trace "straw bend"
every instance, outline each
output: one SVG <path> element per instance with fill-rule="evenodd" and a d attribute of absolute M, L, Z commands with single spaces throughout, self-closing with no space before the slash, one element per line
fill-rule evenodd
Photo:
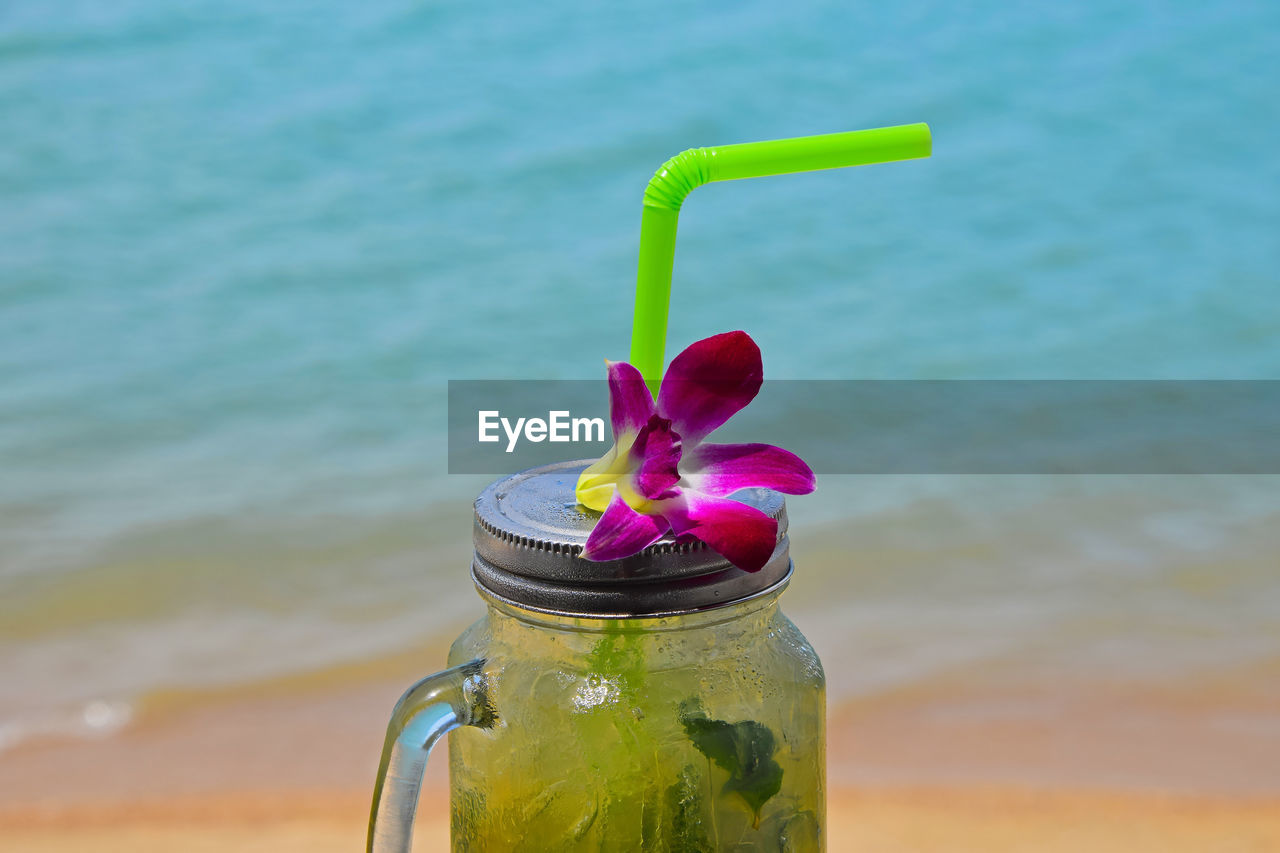
<path fill-rule="evenodd" d="M 647 186 L 644 195 L 644 206 L 679 211 L 685 198 L 696 188 L 715 180 L 712 173 L 714 149 L 702 148 L 690 148 L 667 160 L 654 174 Z"/>

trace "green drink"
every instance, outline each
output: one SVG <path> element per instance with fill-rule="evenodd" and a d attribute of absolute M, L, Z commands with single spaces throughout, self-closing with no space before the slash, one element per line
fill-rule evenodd
<path fill-rule="evenodd" d="M 583 465 L 572 462 L 524 472 L 492 484 L 476 502 L 474 575 L 488 612 L 453 644 L 448 670 L 413 687 L 397 707 L 388 733 L 370 833 L 370 850 L 406 852 L 426 749 L 449 730 L 453 851 L 820 851 L 825 849 L 825 681 L 817 654 L 777 605 L 792 572 L 782 496 L 765 490 L 750 490 L 739 496 L 778 520 L 778 541 L 771 561 L 757 573 L 743 572 L 701 544 L 665 540 L 630 558 L 592 564 L 576 556 L 596 519 L 575 507 L 573 486 Z"/>
<path fill-rule="evenodd" d="M 756 598 L 704 613 L 617 621 L 549 616 L 490 600 L 490 612 L 455 642 L 450 663 L 485 658 L 490 700 L 499 711 L 492 727 L 461 729 L 451 737 L 452 833 L 454 851 L 509 851 L 539 849 L 595 851 L 816 851 L 824 849 L 824 678 L 816 653 L 778 607 L 779 588 Z"/>

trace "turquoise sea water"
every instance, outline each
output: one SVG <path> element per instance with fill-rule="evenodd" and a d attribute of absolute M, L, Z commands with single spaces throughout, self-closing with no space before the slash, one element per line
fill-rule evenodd
<path fill-rule="evenodd" d="M 603 358 L 626 355 L 642 187 L 658 163 L 683 148 L 926 120 L 934 127 L 935 157 L 927 161 L 706 187 L 683 208 L 670 351 L 712 332 L 744 327 L 762 344 L 768 376 L 802 378 L 1275 378 L 1280 375 L 1280 110 L 1280 12 L 1268 2 L 1030 4 L 650 4 L 631 10 L 544 4 L 30 2 L 0 8 L 0 673 L 0 747 L 41 731 L 111 730 L 148 692 L 240 683 L 380 655 L 453 633 L 464 613 L 479 613 L 466 573 L 469 501 L 484 482 L 444 475 L 444 385 L 449 378 L 596 377 Z M 836 699 L 988 662 L 1101 677 L 1173 677 L 1280 661 L 1276 479 L 1082 480 L 855 478 L 793 503 L 801 574 L 792 593 L 797 619 L 826 649 L 876 649 L 873 663 L 831 670 Z"/>

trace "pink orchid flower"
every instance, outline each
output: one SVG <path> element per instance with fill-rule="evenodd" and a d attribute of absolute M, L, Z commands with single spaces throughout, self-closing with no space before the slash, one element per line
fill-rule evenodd
<path fill-rule="evenodd" d="M 763 374 L 760 350 L 747 333 L 735 330 L 693 343 L 673 360 L 661 383 L 656 404 L 639 371 L 627 362 L 607 362 L 614 447 L 581 474 L 575 494 L 582 505 L 603 513 L 587 540 L 582 556 L 596 562 L 632 556 L 669 533 L 698 538 L 742 570 L 753 572 L 764 567 L 776 547 L 777 522 L 761 511 L 727 496 L 743 488 L 764 487 L 789 494 L 806 494 L 814 490 L 815 478 L 809 467 L 793 453 L 768 444 L 712 444 L 703 439 L 749 403 L 761 388 Z"/>

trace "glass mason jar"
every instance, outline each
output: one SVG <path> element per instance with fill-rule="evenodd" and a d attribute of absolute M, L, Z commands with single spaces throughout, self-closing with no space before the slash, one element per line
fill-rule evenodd
<path fill-rule="evenodd" d="M 817 654 L 777 605 L 791 574 L 783 499 L 768 490 L 747 490 L 735 496 L 779 519 L 779 535 L 773 558 L 759 573 L 743 572 L 700 543 L 664 540 L 633 557 L 605 563 L 591 563 L 578 556 L 596 518 L 577 508 L 573 489 L 584 463 L 566 463 L 526 471 L 491 484 L 476 502 L 474 578 L 488 611 L 453 643 L 447 669 L 408 690 L 395 709 L 387 734 L 371 816 L 369 851 L 407 853 L 426 752 L 450 730 L 451 829 L 453 851 L 820 851 L 825 849 L 825 681 Z"/>

